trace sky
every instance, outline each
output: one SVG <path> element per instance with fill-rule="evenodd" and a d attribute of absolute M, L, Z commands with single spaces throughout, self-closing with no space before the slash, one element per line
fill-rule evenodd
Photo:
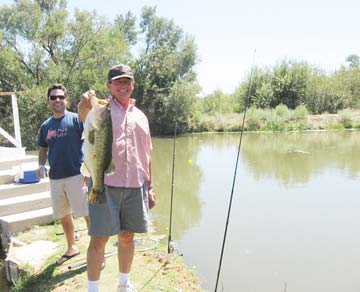
<path fill-rule="evenodd" d="M 360 10 L 360 1 L 356 0 L 303 0 L 299 1 L 285 0 L 174 0 L 67 0 L 70 12 L 77 8 L 81 10 L 94 11 L 99 15 L 105 16 L 111 20 L 120 15 L 130 11 L 139 18 L 141 14 L 141 9 L 145 6 L 157 6 L 157 15 L 173 20 L 175 24 L 181 27 L 184 32 L 194 37 L 198 50 L 199 61 L 196 67 L 199 83 L 202 87 L 202 94 L 208 94 L 218 89 L 230 94 L 245 78 L 250 71 L 253 64 L 260 67 L 272 67 L 284 59 L 288 60 L 305 61 L 330 73 L 346 63 L 346 57 L 351 54 L 360 55 L 360 19 L 358 14 Z M 4 4 L 12 4 L 12 0 L 0 0 Z"/>

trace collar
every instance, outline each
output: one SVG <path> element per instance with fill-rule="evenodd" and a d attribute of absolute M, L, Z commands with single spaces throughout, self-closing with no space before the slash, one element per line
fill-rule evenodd
<path fill-rule="evenodd" d="M 127 110 L 131 108 L 136 105 L 136 100 L 132 98 L 129 99 L 129 102 L 127 107 L 126 108 L 117 101 L 114 97 L 110 95 L 109 98 L 109 99 L 113 101 L 115 105 L 126 111 Z"/>

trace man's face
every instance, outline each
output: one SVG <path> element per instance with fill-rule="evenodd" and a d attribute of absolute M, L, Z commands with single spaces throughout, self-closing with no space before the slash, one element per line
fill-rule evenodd
<path fill-rule="evenodd" d="M 132 79 L 123 77 L 123 78 L 116 79 L 114 80 L 110 83 L 108 83 L 108 87 L 112 96 L 117 99 L 120 103 L 125 102 L 130 99 L 132 93 L 134 89 L 134 82 Z"/>
<path fill-rule="evenodd" d="M 64 113 L 66 108 L 67 102 L 66 98 L 65 97 L 64 91 L 60 89 L 54 89 L 50 92 L 50 96 L 48 98 L 48 104 L 54 113 Z"/>

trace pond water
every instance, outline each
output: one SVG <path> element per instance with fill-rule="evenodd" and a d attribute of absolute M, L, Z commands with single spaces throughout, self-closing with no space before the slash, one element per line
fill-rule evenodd
<path fill-rule="evenodd" d="M 310 292 L 315 291 L 338 292 L 349 292 L 360 291 L 360 274 L 358 266 L 360 259 L 360 237 L 358 231 L 360 219 L 360 197 L 359 192 L 360 166 L 360 131 L 335 131 L 329 132 L 286 133 L 245 133 L 243 138 L 219 284 L 218 291 L 233 292 L 243 291 L 260 292 Z M 172 237 L 188 265 L 194 268 L 200 277 L 204 290 L 214 291 L 232 184 L 239 138 L 239 134 L 200 134 L 178 137 L 176 141 Z M 173 139 L 169 138 L 154 138 L 152 156 L 154 181 L 158 199 L 157 206 L 151 211 L 156 233 L 167 235 L 169 224 Z"/>
<path fill-rule="evenodd" d="M 358 267 L 360 260 L 360 237 L 357 231 L 360 220 L 359 178 L 360 174 L 360 131 L 335 131 L 329 132 L 286 133 L 245 133 L 243 138 L 231 212 L 218 290 L 228 292 L 246 291 L 259 292 L 280 291 L 302 292 L 306 291 L 347 292 L 360 291 L 360 273 Z M 200 277 L 204 290 L 214 291 L 235 166 L 239 134 L 199 134 L 177 138 L 175 166 L 172 237 L 184 257 L 185 262 L 196 270 Z M 173 139 L 153 138 L 154 149 L 152 154 L 154 183 L 157 191 L 158 204 L 152 212 L 156 231 L 161 234 L 167 234 L 169 223 Z"/>

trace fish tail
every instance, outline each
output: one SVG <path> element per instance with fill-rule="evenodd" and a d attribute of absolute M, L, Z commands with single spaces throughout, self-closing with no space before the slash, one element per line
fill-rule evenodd
<path fill-rule="evenodd" d="M 104 190 L 100 190 L 92 188 L 89 195 L 88 200 L 88 202 L 92 204 L 96 202 L 103 203 L 105 201 L 105 197 Z"/>

